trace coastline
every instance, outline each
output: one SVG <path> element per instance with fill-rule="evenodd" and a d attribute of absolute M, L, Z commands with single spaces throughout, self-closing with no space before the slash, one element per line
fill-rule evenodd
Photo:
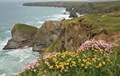
<path fill-rule="evenodd" d="M 61 1 L 58 1 L 54 2 L 38 2 L 24 3 L 23 6 L 39 6 L 37 7 L 42 6 L 57 7 L 63 7 L 67 10 L 66 11 L 70 12 L 74 12 L 73 11 L 80 14 L 96 14 L 101 13 L 105 14 L 106 13 L 110 13 L 114 11 L 120 11 L 120 7 L 119 4 L 120 6 L 120 1 L 114 1 L 106 2 L 108 1 L 104 2 L 67 2 Z M 106 7 L 107 4 L 107 8 L 103 8 Z"/>
<path fill-rule="evenodd" d="M 14 26 L 13 24 L 16 24 L 17 22 L 24 23 L 24 24 L 30 24 L 30 25 L 36 26 L 36 27 L 41 27 L 42 23 L 44 23 L 44 22 L 38 22 L 38 21 L 46 21 L 44 19 L 47 19 L 50 20 L 52 18 L 53 20 L 62 20 L 63 19 L 63 17 L 66 17 L 66 15 L 63 15 L 63 9 L 61 8 L 59 10 L 58 8 L 50 8 L 50 10 L 55 10 L 54 12 L 56 12 L 56 14 L 53 13 L 53 14 L 51 14 L 49 15 L 49 14 L 47 14 L 45 15 L 43 14 L 43 16 L 38 16 L 36 17 L 36 15 L 39 15 L 40 14 L 39 11 L 38 11 L 39 14 L 37 14 L 35 13 L 36 15 L 30 16 L 30 18 L 33 18 L 34 20 L 32 21 L 32 19 L 30 20 L 30 19 L 28 19 L 29 17 L 26 16 L 30 15 L 28 14 L 29 15 L 23 14 L 23 15 L 25 15 L 25 17 L 24 18 L 22 18 L 22 20 L 19 19 L 22 17 L 22 15 L 20 15 L 21 17 L 19 17 L 19 13 L 17 13 L 17 15 L 14 15 L 12 16 L 13 17 L 15 16 L 16 18 L 11 18 L 10 20 L 9 17 L 7 19 L 9 19 L 9 21 L 12 21 L 12 23 L 9 22 L 9 23 L 7 23 L 7 27 L 10 31 L 8 32 L 8 30 L 5 31 L 5 34 L 4 31 L 3 31 L 4 35 L 1 35 L 2 34 L 2 32 L 0 33 L 1 37 L 0 37 L 0 41 L 1 43 L 0 43 L 0 52 L 3 52 L 0 55 L 1 57 L 0 59 L 2 59 L 2 60 L 0 60 L 1 63 L 0 68 L 1 68 L 0 76 L 2 74 L 6 76 L 8 76 L 13 74 L 16 74 L 16 71 L 17 71 L 18 74 L 18 71 L 17 70 L 19 70 L 19 73 L 21 71 L 21 67 L 25 67 L 27 64 L 31 63 L 34 60 L 34 58 L 36 58 L 36 57 L 38 54 L 36 55 L 36 53 L 33 53 L 32 49 L 31 48 L 25 48 L 25 49 L 24 48 L 21 48 L 21 49 L 2 50 L 2 49 L 7 44 L 7 42 L 10 39 L 11 36 L 10 36 L 10 32 L 12 31 L 10 29 L 12 29 L 13 26 Z M 38 10 L 38 8 L 29 8 L 29 7 L 24 7 L 22 6 L 23 9 L 26 9 L 26 11 L 24 13 L 28 13 L 26 12 L 27 11 L 30 12 L 30 11 L 28 11 L 28 10 L 30 10 L 30 9 L 35 9 L 35 10 Z M 17 61 L 21 62 L 19 63 L 19 66 L 14 66 L 14 65 L 12 65 L 12 62 L 13 62 L 13 64 L 15 63 L 14 60 L 16 60 L 16 63 Z M 22 7 L 21 6 L 17 5 L 18 3 L 16 5 L 16 8 Z M 8 71 L 8 68 L 11 68 L 11 70 L 10 71 Z M 5 30 L 5 27 L 3 26 L 3 30 Z M 6 37 L 9 36 L 9 38 L 5 39 Z M 12 68 L 16 69 L 17 68 L 17 70 L 14 70 Z M 30 56 L 27 56 L 28 53 Z M 2 73 L 6 73 L 6 75 Z M 58 10 L 55 10 L 55 9 L 58 9 Z M 15 20 L 12 20 L 12 19 L 15 19 Z M 4 25 L 4 24 L 1 24 L 1 25 Z M 6 35 L 6 32 L 7 32 L 7 35 Z M 13 5 L 14 7 L 15 5 Z M 59 13 L 58 11 L 60 11 Z M 60 16 L 58 17 L 58 15 Z M 8 27 L 10 27 L 9 29 Z M 21 55 L 19 55 L 21 53 Z M 10 61 L 12 61 L 11 63 Z M 8 63 L 10 63 L 9 65 Z M 6 67 L 4 67 L 5 65 Z M 22 12 L 22 9 L 21 12 Z M 6 16 L 7 16 L 7 13 Z M 9 61 L 9 62 L 6 62 Z M 27 9 L 29 9 L 27 10 Z M 17 10 L 17 11 L 19 11 Z M 45 16 L 43 17 L 43 16 Z M 18 18 L 16 19 L 16 18 Z M 5 22 L 3 21 L 3 22 Z M 26 57 L 28 57 L 26 58 Z M 24 62 L 26 62 L 24 63 Z M 7 68 L 7 67 L 9 67 Z M 11 7 L 12 8 L 12 7 Z M 14 8 L 13 8 L 14 9 Z M 42 8 L 43 9 L 43 8 Z M 46 9 L 47 9 L 47 8 Z M 40 10 L 40 9 L 39 9 Z M 15 11 L 14 11 L 15 12 Z M 51 12 L 52 13 L 52 12 Z M 22 13 L 21 13 L 22 14 Z M 30 13 L 31 14 L 31 13 Z M 12 15 L 12 14 L 11 14 Z M 4 16 L 4 15 L 3 16 Z M 33 17 L 34 16 L 34 17 Z M 54 16 L 54 17 L 53 17 Z M 27 17 L 27 18 L 26 17 Z M 41 17 L 41 18 L 40 18 Z M 4 20 L 4 19 L 3 20 Z M 37 22 L 38 22 L 38 23 Z M 6 23 L 5 23 L 6 24 Z M 1 31 L 2 31 L 2 30 Z M 5 36 L 5 37 L 4 36 Z M 4 38 L 4 39 L 3 39 Z M 5 41 L 4 41 L 5 40 Z M 3 58 L 4 57 L 4 58 Z M 25 57 L 25 58 L 24 58 Z M 2 58 L 3 58 L 3 59 Z M 18 59 L 18 60 L 17 60 Z M 23 60 L 24 59 L 24 60 Z M 33 59 L 33 60 L 32 59 Z M 2 62 L 1 62 L 2 61 Z M 22 63 L 23 63 L 23 64 Z M 6 66 L 7 65 L 7 66 Z"/>
<path fill-rule="evenodd" d="M 42 27 L 43 30 L 42 30 L 43 34 L 41 35 L 45 36 L 43 35 L 48 33 L 45 33 L 48 32 L 49 33 L 50 32 L 50 34 L 47 34 L 51 36 L 51 38 L 53 38 L 52 42 L 53 40 L 52 46 L 50 43 L 50 47 L 48 44 L 47 47 L 47 52 L 51 51 L 52 48 L 52 51 L 55 50 L 59 51 L 57 50 L 60 49 L 59 47 L 56 46 L 59 45 L 59 46 L 63 44 L 61 43 L 62 41 L 65 42 L 67 41 L 63 41 L 66 40 L 67 37 L 68 39 L 67 34 L 71 33 L 70 34 L 72 35 L 70 36 L 74 38 L 72 39 L 76 38 L 77 39 L 76 37 L 73 37 L 72 33 L 69 31 L 72 31 L 76 34 L 74 31 L 76 31 L 73 29 L 77 27 L 80 28 L 78 27 L 79 25 L 78 21 L 79 23 L 80 21 L 80 25 L 85 25 L 87 29 L 87 26 L 88 25 L 88 27 L 93 28 L 91 27 L 92 25 L 89 26 L 90 25 L 87 24 L 84 24 L 84 21 L 87 22 L 87 19 L 81 18 L 83 19 L 79 18 L 73 18 L 75 19 L 67 20 L 63 20 L 63 24 L 62 21 L 61 22 L 62 24 L 59 24 L 59 22 L 53 21 L 47 21 L 52 19 L 48 19 L 43 25 L 43 29 Z M 58 42 L 56 42 L 58 40 L 55 40 L 55 43 L 54 40 L 55 36 L 56 38 L 56 32 L 62 32 L 58 30 L 62 30 L 63 33 L 62 33 L 60 38 L 62 39 L 58 39 L 60 40 L 59 44 Z M 100 34 L 98 33 L 100 32 L 101 33 L 106 35 L 106 32 L 108 32 L 105 28 L 105 30 L 101 28 L 103 30 L 99 30 L 97 29 L 99 31 L 99 32 L 95 32 L 97 31 L 95 30 L 93 33 L 93 37 L 94 35 L 95 34 Z M 62 48 L 61 49 L 64 50 L 62 49 L 65 48 L 68 49 L 67 44 L 68 42 L 64 44 L 66 45 Z M 62 29 L 58 27 L 56 28 L 58 29 L 55 29 L 56 27 L 57 26 L 59 25 L 63 26 Z M 104 16 L 103 14 L 98 15 L 99 18 L 101 18 L 101 16 Z M 49 26 L 53 25 L 55 26 L 51 28 L 47 26 L 49 25 L 51 25 Z M 109 18 L 109 15 L 104 15 L 106 16 L 104 17 L 106 18 L 108 16 Z M 98 23 L 102 21 L 101 20 L 97 20 Z M 55 16 L 54 19 L 56 16 L 60 16 L 58 14 L 53 16 Z M 37 29 L 40 31 L 41 31 L 41 28 Z M 56 45 L 55 49 L 53 49 L 53 45 L 54 47 Z M 92 15 L 95 17 L 96 17 L 96 15 Z M 90 33 L 93 31 L 91 31 L 88 29 L 90 32 Z M 46 32 L 43 32 L 45 29 Z M 52 31 L 48 31 L 51 29 Z M 38 37 L 41 38 L 41 37 L 42 36 Z M 82 43 L 81 41 L 80 45 Z M 117 16 L 112 16 L 115 17 Z M 72 29 L 70 28 L 73 27 Z M 70 32 L 65 32 L 68 31 Z M 47 39 L 49 38 L 48 36 Z M 44 42 L 44 37 L 43 39 Z M 84 28 L 83 26 L 82 28 Z M 64 38 L 65 35 L 65 39 Z M 70 45 L 69 43 L 68 45 Z M 71 50 L 70 48 L 69 50 Z M 74 50 L 76 50 L 75 48 Z M 89 21 L 88 22 L 89 24 Z M 55 35 L 52 35 L 53 34 Z M 86 40 L 86 37 L 85 38 Z M 48 41 L 49 43 L 49 40 Z"/>

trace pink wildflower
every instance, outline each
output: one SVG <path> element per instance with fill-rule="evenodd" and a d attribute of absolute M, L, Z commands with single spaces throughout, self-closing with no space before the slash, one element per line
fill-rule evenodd
<path fill-rule="evenodd" d="M 44 55 L 43 58 L 45 60 L 49 58 L 51 56 L 57 57 L 55 56 L 58 54 L 54 53 L 48 53 Z"/>
<path fill-rule="evenodd" d="M 97 40 L 91 39 L 93 40 L 88 40 L 84 43 L 82 44 L 78 50 L 87 50 L 91 48 L 93 48 L 99 50 L 103 49 L 103 50 L 107 51 L 111 48 L 115 46 L 118 46 L 114 43 L 107 43 L 106 41 L 102 40 Z"/>
<path fill-rule="evenodd" d="M 25 70 L 29 70 L 39 66 L 40 65 L 37 59 L 36 61 L 35 61 L 27 66 L 26 68 L 25 66 Z"/>

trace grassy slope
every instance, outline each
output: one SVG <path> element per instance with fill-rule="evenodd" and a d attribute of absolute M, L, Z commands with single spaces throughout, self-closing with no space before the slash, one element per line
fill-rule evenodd
<path fill-rule="evenodd" d="M 80 17 L 81 18 L 76 18 L 69 20 L 62 21 L 63 26 L 66 27 L 72 22 L 79 24 L 79 19 L 85 19 L 81 22 L 83 22 L 83 24 L 88 24 L 89 25 L 90 24 L 94 26 L 101 27 L 102 27 L 108 31 L 111 32 L 120 32 L 120 15 L 119 17 L 120 13 L 120 12 L 116 12 L 118 13 L 112 13 L 103 15 L 101 14 L 92 14 Z M 58 40 L 57 40 L 53 42 L 47 49 L 45 52 L 45 53 L 54 51 L 53 48 L 54 48 L 56 44 L 56 41 L 57 41 L 58 43 Z M 119 51 L 119 49 L 116 50 Z M 117 14 L 117 18 L 116 16 Z"/>
<path fill-rule="evenodd" d="M 12 33 L 15 31 L 20 31 L 18 32 L 22 35 L 29 34 L 35 34 L 37 32 L 37 28 L 36 27 L 24 24 L 19 23 L 15 25 L 12 31 Z"/>
<path fill-rule="evenodd" d="M 83 21 L 82 22 L 86 24 L 92 24 L 94 26 L 104 27 L 104 28 L 108 30 L 106 31 L 113 32 L 120 32 L 120 15 L 119 17 L 120 14 L 118 13 L 113 13 L 111 14 L 107 14 L 103 15 L 99 14 L 92 14 L 80 17 L 81 18 L 76 18 L 69 20 L 62 21 L 63 27 L 67 27 L 69 24 L 69 23 L 73 22 L 79 24 L 79 19 L 83 19 Z M 119 71 L 120 66 L 119 62 L 120 64 L 120 60 L 119 57 L 120 59 L 120 42 L 118 43 L 119 45 L 119 46 L 118 46 L 114 48 L 113 49 L 114 53 L 110 56 L 113 58 L 114 64 L 113 68 L 115 69 L 113 69 L 115 74 L 112 74 L 116 76 L 119 75 L 120 69 Z M 59 42 L 59 39 L 58 39 L 54 41 L 46 50 L 43 54 L 50 52 L 53 52 L 54 50 L 54 48 L 57 42 Z"/>
<path fill-rule="evenodd" d="M 101 28 L 101 26 L 108 30 L 110 32 L 120 32 L 120 15 L 119 17 L 120 13 L 119 12 L 117 13 L 112 13 L 104 15 L 94 14 L 83 16 L 79 18 L 75 18 L 70 20 L 63 21 L 64 24 L 62 25 L 65 27 L 67 27 L 69 23 L 70 22 L 74 22 L 78 23 L 78 19 L 84 18 L 84 22 L 87 24 L 93 24 L 95 26 L 100 26 Z M 115 72 L 114 76 L 115 75 L 118 75 L 120 71 L 116 70 L 120 68 L 120 63 L 119 65 L 120 61 L 120 58 L 119 60 L 120 56 L 120 42 L 119 42 L 117 47 L 113 48 L 113 52 L 114 51 L 112 55 L 111 56 L 114 61 L 114 68 L 117 68 L 112 70 L 116 71 Z M 59 40 L 55 40 L 47 49 L 43 54 L 50 52 L 53 52 L 54 50 L 54 48 L 56 44 L 58 41 Z M 99 19 L 100 22 L 98 22 Z M 116 16 L 117 14 L 117 18 Z"/>
<path fill-rule="evenodd" d="M 92 24 L 96 26 L 101 26 L 105 28 L 110 31 L 120 31 L 120 15 L 119 17 L 120 13 L 116 13 L 114 14 L 109 14 L 103 15 L 93 14 L 81 17 L 86 19 L 84 19 L 84 22 L 88 24 Z M 114 17 L 117 15 L 118 15 L 118 17 Z"/>

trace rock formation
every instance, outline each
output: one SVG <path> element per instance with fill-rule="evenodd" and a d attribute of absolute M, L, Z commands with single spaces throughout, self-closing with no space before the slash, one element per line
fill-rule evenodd
<path fill-rule="evenodd" d="M 58 21 L 46 21 L 42 26 L 42 27 L 38 29 L 37 34 L 35 36 L 33 43 L 33 51 L 37 51 L 41 52 L 45 50 L 57 37 L 59 34 L 61 30 L 60 22 Z"/>
<path fill-rule="evenodd" d="M 119 26 L 120 22 L 119 21 L 120 17 L 120 13 L 114 12 L 116 13 L 112 13 L 101 15 L 103 14 L 98 14 L 92 15 L 94 14 L 78 17 L 80 18 L 74 18 L 69 20 L 55 21 L 47 21 L 38 29 L 34 27 L 25 25 L 23 24 L 17 24 L 13 27 L 12 32 L 12 37 L 8 42 L 4 49 L 15 49 L 20 48 L 26 46 L 31 46 L 33 50 L 41 53 L 41 52 L 45 51 L 46 54 L 46 52 L 59 51 L 76 51 L 82 43 L 83 43 L 87 40 L 92 39 L 97 39 L 101 40 L 101 39 L 106 41 L 111 42 L 119 43 L 120 41 L 120 30 Z"/>
<path fill-rule="evenodd" d="M 70 13 L 70 16 L 68 17 L 73 18 L 77 17 L 79 16 L 75 13 L 78 13 L 74 10 L 73 9 Z"/>
<path fill-rule="evenodd" d="M 30 26 L 23 24 L 18 24 L 14 25 L 14 26 L 11 32 L 12 34 L 12 38 L 8 41 L 7 45 L 3 48 L 5 50 L 10 49 L 14 49 L 21 48 L 25 46 L 32 46 L 33 39 L 35 34 L 36 34 L 37 30 L 37 28 L 36 27 Z"/>

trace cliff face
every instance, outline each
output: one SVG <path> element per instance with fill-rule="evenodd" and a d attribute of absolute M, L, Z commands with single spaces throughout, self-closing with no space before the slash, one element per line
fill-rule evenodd
<path fill-rule="evenodd" d="M 40 2 L 26 3 L 22 4 L 25 6 L 44 6 L 59 7 L 65 7 L 66 9 L 66 11 L 73 12 L 73 10 L 76 14 L 76 12 L 80 14 L 88 14 L 103 13 L 110 13 L 116 11 L 120 11 L 120 1 L 115 1 L 111 2 L 107 1 L 109 2 L 67 2 L 63 1 L 65 2 L 59 1 L 61 2 Z M 74 18 L 75 13 L 74 15 L 72 14 L 70 16 L 71 18 L 72 16 L 73 15 Z"/>
<path fill-rule="evenodd" d="M 37 51 L 41 52 L 45 50 L 57 37 L 59 34 L 61 30 L 60 22 L 58 21 L 47 21 L 41 26 L 43 27 L 39 28 L 35 36 L 33 43 L 33 51 Z"/>
<path fill-rule="evenodd" d="M 82 43 L 83 43 L 87 40 L 92 39 L 102 40 L 100 39 L 110 42 L 114 42 L 120 44 L 120 12 L 114 12 L 116 13 L 102 14 L 94 14 L 83 16 L 78 18 L 74 18 L 69 20 L 55 21 L 47 21 L 43 24 L 41 28 L 38 29 L 34 27 L 25 25 L 23 24 L 17 24 L 13 27 L 12 32 L 12 39 L 9 40 L 7 45 L 3 48 L 6 49 L 13 49 L 20 48 L 26 46 L 32 46 L 34 52 L 35 51 L 40 52 L 40 53 L 44 51 L 44 53 L 43 54 L 47 52 L 60 51 L 76 51 Z"/>
<path fill-rule="evenodd" d="M 12 38 L 8 41 L 7 45 L 3 48 L 4 50 L 11 49 L 15 49 L 20 48 L 26 46 L 32 46 L 33 39 L 35 34 L 36 34 L 37 30 L 37 28 L 32 26 L 30 26 L 23 24 L 18 24 L 14 25 L 14 26 L 11 32 L 12 34 Z"/>
<path fill-rule="evenodd" d="M 66 20 L 61 22 L 61 26 L 63 27 L 61 30 L 61 32 L 57 39 L 45 50 L 45 53 L 50 52 L 56 51 L 60 52 L 65 51 L 76 51 L 82 43 L 83 43 L 87 40 L 92 39 L 100 40 L 104 40 L 108 42 L 114 42 L 118 44 L 120 44 L 120 21 L 119 23 L 120 18 L 118 13 L 110 13 L 112 14 L 98 15 L 100 14 L 91 15 L 87 15 L 79 18 L 75 18 L 71 20 Z"/>

